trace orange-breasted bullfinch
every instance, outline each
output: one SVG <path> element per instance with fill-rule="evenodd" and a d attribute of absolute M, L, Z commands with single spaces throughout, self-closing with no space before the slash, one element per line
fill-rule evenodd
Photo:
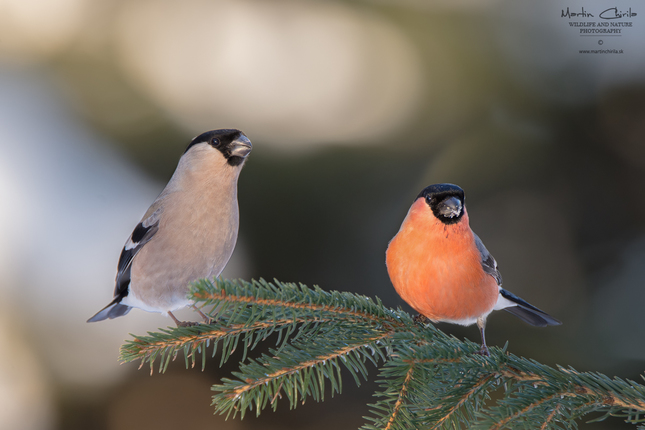
<path fill-rule="evenodd" d="M 398 293 L 413 309 L 432 321 L 453 323 L 466 326 L 477 323 L 482 337 L 481 355 L 490 355 L 485 340 L 485 324 L 487 316 L 494 310 L 504 309 L 528 323 L 535 326 L 559 325 L 561 322 L 509 292 L 501 288 L 502 278 L 495 260 L 475 233 L 471 230 L 465 204 L 464 190 L 454 184 L 436 184 L 427 187 L 419 194 L 409 210 L 398 232 L 390 242 L 386 254 L 386 265 L 392 283 Z"/>
<path fill-rule="evenodd" d="M 194 325 L 195 323 L 179 321 L 171 312 L 190 305 L 208 322 L 208 318 L 187 298 L 190 283 L 198 279 L 219 276 L 231 257 L 237 240 L 239 221 L 239 213 L 237 197 L 237 183 L 240 172 L 252 148 L 251 142 L 240 130 L 223 129 L 206 132 L 193 139 L 180 159 L 177 167 L 168 184 L 147 211 L 126 242 L 119 259 L 113 301 L 87 321 L 92 322 L 115 318 L 125 315 L 134 307 L 151 312 L 160 312 L 171 317 L 178 326 Z"/>

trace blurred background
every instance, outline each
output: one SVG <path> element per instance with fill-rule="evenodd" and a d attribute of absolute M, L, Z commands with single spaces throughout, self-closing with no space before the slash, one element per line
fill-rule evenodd
<path fill-rule="evenodd" d="M 508 289 L 565 322 L 562 326 L 536 330 L 504 312 L 491 315 L 487 331 L 489 343 L 551 365 L 560 364 L 637 380 L 645 368 L 645 66 L 645 23 L 639 5 L 621 1 L 611 5 L 638 13 L 619 38 L 583 37 L 562 18 L 560 1 L 479 0 L 424 1 L 420 0 L 307 1 L 301 0 L 0 0 L 0 429 L 37 430 L 173 428 L 356 429 L 365 422 L 377 372 L 360 388 L 347 379 L 343 393 L 319 405 L 311 400 L 294 411 L 265 412 L 260 419 L 228 420 L 212 415 L 209 386 L 230 372 L 210 362 L 205 373 L 176 362 L 164 376 L 118 363 L 118 350 L 124 338 L 173 324 L 160 315 L 134 310 L 127 317 L 92 325 L 84 322 L 111 299 L 119 252 L 135 224 L 166 183 L 190 138 L 213 128 L 241 128 L 255 146 L 239 181 L 241 228 L 237 249 L 224 275 L 228 277 L 279 279 L 380 297 L 387 306 L 408 308 L 390 286 L 384 263 L 385 249 L 419 190 L 434 182 L 455 182 L 465 189 L 472 226 L 498 261 Z M 448 332 L 479 342 L 478 329 L 439 325 Z M 604 49 L 624 49 L 624 54 L 582 55 L 580 49 L 597 49 L 602 39 Z M 616 418 L 580 428 L 631 428 Z M 565 5 L 595 13 L 600 0 Z"/>

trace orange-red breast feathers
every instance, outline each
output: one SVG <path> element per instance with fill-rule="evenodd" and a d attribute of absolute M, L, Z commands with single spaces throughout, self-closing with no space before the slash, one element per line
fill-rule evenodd
<path fill-rule="evenodd" d="M 459 220 L 453 223 L 446 224 L 436 217 L 425 198 L 420 196 L 412 205 L 399 231 L 389 244 L 386 254 L 386 263 L 389 275 L 397 292 L 410 306 L 423 315 L 434 321 L 444 321 L 467 325 L 475 323 L 477 318 L 488 315 L 493 309 L 498 298 L 499 290 L 496 280 L 482 269 L 481 256 L 477 248 L 465 208 Z"/>

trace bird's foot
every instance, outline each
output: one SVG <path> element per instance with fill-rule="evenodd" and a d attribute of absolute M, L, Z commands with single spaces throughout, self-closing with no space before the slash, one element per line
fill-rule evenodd
<path fill-rule="evenodd" d="M 190 306 L 195 310 L 195 311 L 199 313 L 203 320 L 203 324 L 208 325 L 212 324 L 216 322 L 216 319 L 210 317 L 200 310 L 197 306 L 193 305 Z"/>
<path fill-rule="evenodd" d="M 479 351 L 474 352 L 474 354 L 490 357 L 490 353 L 489 350 L 486 345 L 482 345 L 482 346 Z"/>
<path fill-rule="evenodd" d="M 201 323 L 192 321 L 176 321 L 177 327 L 192 327 L 196 326 L 201 325 Z"/>
<path fill-rule="evenodd" d="M 431 323 L 431 320 L 425 316 L 421 314 L 417 314 L 413 319 L 413 320 L 415 323 L 423 325 Z"/>
<path fill-rule="evenodd" d="M 173 320 L 176 323 L 177 327 L 191 327 L 199 325 L 201 323 L 190 321 L 181 321 L 176 318 L 171 311 L 168 311 L 168 314 Z"/>

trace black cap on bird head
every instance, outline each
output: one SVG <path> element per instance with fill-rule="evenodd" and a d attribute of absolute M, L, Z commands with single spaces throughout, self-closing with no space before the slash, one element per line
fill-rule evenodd
<path fill-rule="evenodd" d="M 465 205 L 465 197 L 463 189 L 456 185 L 444 183 L 445 184 L 438 184 L 430 185 L 420 192 L 416 199 L 423 197 L 435 216 L 444 224 L 453 224 L 459 222 L 464 213 Z"/>
<path fill-rule="evenodd" d="M 252 149 L 251 143 L 247 136 L 239 130 L 235 129 L 220 129 L 206 132 L 194 138 L 185 150 L 186 154 L 193 146 L 202 143 L 206 143 L 210 145 L 221 152 L 230 166 L 237 166 L 243 163 Z"/>

